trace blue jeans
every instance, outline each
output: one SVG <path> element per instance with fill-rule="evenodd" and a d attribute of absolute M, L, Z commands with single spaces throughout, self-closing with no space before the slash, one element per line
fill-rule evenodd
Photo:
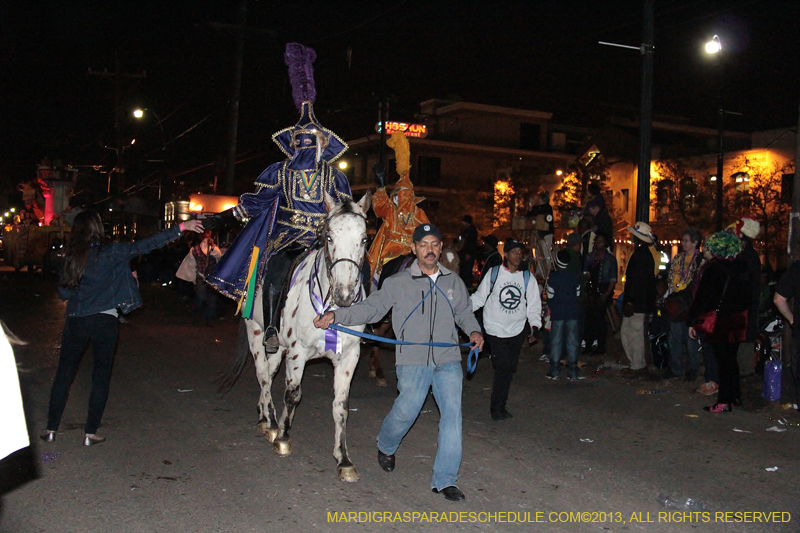
<path fill-rule="evenodd" d="M 195 303 L 194 312 L 203 315 L 203 320 L 207 323 L 211 323 L 216 319 L 217 311 L 217 305 L 218 301 L 216 291 L 207 284 L 204 279 L 198 276 L 195 287 Z"/>
<path fill-rule="evenodd" d="M 672 322 L 670 325 L 669 342 L 670 352 L 670 368 L 675 375 L 683 375 L 685 371 L 697 372 L 698 368 L 698 340 L 690 339 L 688 335 L 688 327 L 685 322 Z M 687 354 L 687 368 L 683 367 L 683 360 L 684 346 Z"/>
<path fill-rule="evenodd" d="M 456 484 L 462 456 L 462 413 L 461 409 L 463 373 L 460 360 L 437 366 L 397 365 L 396 370 L 399 394 L 390 412 L 384 420 L 377 438 L 378 449 L 389 456 L 395 453 L 404 437 L 417 418 L 431 387 L 440 413 L 437 455 L 434 463 L 431 487 L 439 490 Z"/>
<path fill-rule="evenodd" d="M 574 378 L 578 377 L 578 368 L 577 366 L 580 343 L 580 323 L 578 319 L 571 320 L 556 320 L 552 321 L 552 328 L 550 334 L 551 342 L 550 365 L 549 373 L 553 376 L 558 376 L 559 372 L 559 363 L 565 350 L 569 377 Z"/>

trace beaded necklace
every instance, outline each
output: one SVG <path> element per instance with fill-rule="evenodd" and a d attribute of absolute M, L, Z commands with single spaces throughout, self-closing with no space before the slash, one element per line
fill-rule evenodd
<path fill-rule="evenodd" d="M 689 262 L 688 267 L 686 266 L 687 253 L 683 252 L 681 255 L 681 260 L 680 265 L 676 264 L 677 268 L 673 268 L 673 272 L 672 281 L 676 291 L 680 291 L 686 288 L 693 278 L 696 257 L 698 253 L 696 249 Z"/>

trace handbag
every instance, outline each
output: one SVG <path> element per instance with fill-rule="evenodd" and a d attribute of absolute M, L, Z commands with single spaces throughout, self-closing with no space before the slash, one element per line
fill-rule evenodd
<path fill-rule="evenodd" d="M 708 336 L 713 336 L 715 329 L 718 315 L 728 287 L 730 279 L 730 276 L 728 276 L 725 283 L 720 300 L 715 310 L 708 311 L 698 316 L 694 329 Z"/>
<path fill-rule="evenodd" d="M 692 301 L 692 288 L 691 285 L 680 291 L 674 292 L 667 296 L 664 302 L 666 317 L 671 322 L 681 322 L 686 320 Z"/>

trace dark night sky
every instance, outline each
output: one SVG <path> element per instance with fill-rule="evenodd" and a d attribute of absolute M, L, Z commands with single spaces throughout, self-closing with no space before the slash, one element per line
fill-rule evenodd
<path fill-rule="evenodd" d="M 251 159 L 240 168 L 249 175 L 281 157 L 268 140 L 273 132 L 296 121 L 283 58 L 285 42 L 296 41 L 316 48 L 317 115 L 321 122 L 347 139 L 369 134 L 377 118 L 375 93 L 393 94 L 392 119 L 409 121 L 423 99 L 455 97 L 468 101 L 554 112 L 554 122 L 593 125 L 611 114 L 633 116 L 638 113 L 641 70 L 639 52 L 597 45 L 600 40 L 639 46 L 642 38 L 641 1 L 421 1 L 275 2 L 249 0 L 247 26 L 274 31 L 274 36 L 256 32 L 247 39 L 242 93 L 239 154 Z M 111 81 L 87 74 L 88 69 L 113 71 L 117 52 L 124 73 L 148 72 L 146 80 L 129 79 L 123 82 L 124 109 L 146 106 L 160 115 L 168 144 L 168 158 L 172 172 L 210 162 L 225 151 L 227 104 L 233 71 L 234 37 L 230 31 L 215 28 L 208 22 L 235 23 L 237 1 L 186 0 L 158 1 L 131 0 L 50 2 L 17 0 L 0 3 L 0 181 L 15 182 L 31 176 L 35 165 L 45 155 L 78 165 L 113 163 L 115 153 L 98 146 L 114 144 L 114 93 Z M 705 54 L 702 45 L 715 33 L 721 36 L 725 54 L 726 108 L 744 114 L 729 121 L 729 128 L 747 131 L 796 125 L 800 91 L 798 62 L 800 2 L 788 0 L 656 0 L 654 113 L 687 117 L 693 125 L 715 127 L 719 79 L 716 61 Z M 125 137 L 139 140 L 126 154 L 131 158 L 159 157 L 160 133 L 153 121 L 136 122 L 127 115 L 120 126 Z M 174 138 L 210 114 L 209 118 L 181 138 Z"/>

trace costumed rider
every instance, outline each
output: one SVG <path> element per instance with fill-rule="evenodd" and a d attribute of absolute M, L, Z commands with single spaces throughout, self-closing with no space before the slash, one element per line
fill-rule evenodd
<path fill-rule="evenodd" d="M 315 50 L 296 43 L 286 45 L 285 60 L 288 67 L 294 102 L 301 114 L 297 124 L 273 134 L 272 139 L 287 156 L 286 160 L 271 165 L 255 180 L 256 192 L 241 195 L 238 206 L 204 220 L 205 229 L 218 229 L 239 221 L 247 224 L 206 280 L 226 296 L 239 301 L 239 308 L 244 318 L 252 319 L 254 302 L 259 291 L 263 291 L 264 320 L 266 328 L 264 342 L 267 353 L 276 353 L 278 346 L 277 332 L 280 321 L 279 300 L 293 260 L 313 245 L 327 215 L 324 205 L 325 192 L 329 194 L 339 203 L 351 200 L 351 190 L 346 176 L 331 164 L 348 149 L 345 142 L 331 131 L 321 126 L 314 115 L 313 106 L 316 96 L 312 64 L 316 57 Z"/>
<path fill-rule="evenodd" d="M 396 131 L 386 142 L 395 152 L 396 170 L 401 177 L 396 183 L 390 199 L 385 189 L 385 176 L 378 162 L 375 169 L 375 180 L 378 188 L 372 199 L 372 206 L 376 216 L 380 217 L 383 221 L 368 252 L 368 258 L 371 269 L 371 277 L 376 284 L 382 268 L 387 262 L 397 257 L 410 253 L 413 233 L 417 226 L 430 222 L 424 211 L 416 205 L 425 199 L 415 196 L 413 185 L 409 178 L 410 162 L 410 149 L 408 140 L 402 132 Z"/>

